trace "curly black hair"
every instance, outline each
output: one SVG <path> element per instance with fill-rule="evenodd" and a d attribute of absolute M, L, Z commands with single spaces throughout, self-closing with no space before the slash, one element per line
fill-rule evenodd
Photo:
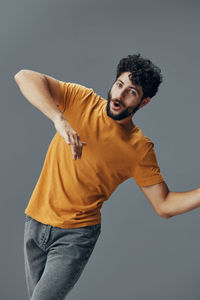
<path fill-rule="evenodd" d="M 143 95 L 142 99 L 148 97 L 152 98 L 157 92 L 159 86 L 163 79 L 160 68 L 156 66 L 148 59 L 143 58 L 139 53 L 134 55 L 129 55 L 125 58 L 122 58 L 117 66 L 116 79 L 124 72 L 131 72 L 130 80 L 131 80 L 133 84 L 141 86 L 143 91 Z"/>

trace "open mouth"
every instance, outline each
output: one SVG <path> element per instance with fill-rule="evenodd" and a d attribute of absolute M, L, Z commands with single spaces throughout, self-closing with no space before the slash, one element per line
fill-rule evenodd
<path fill-rule="evenodd" d="M 113 102 L 113 106 L 115 110 L 117 110 L 121 109 L 121 105 L 117 102 L 119 101 L 111 101 Z"/>

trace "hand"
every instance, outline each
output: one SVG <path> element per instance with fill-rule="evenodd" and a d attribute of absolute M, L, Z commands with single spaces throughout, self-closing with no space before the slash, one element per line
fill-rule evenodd
<path fill-rule="evenodd" d="M 63 116 L 59 117 L 54 119 L 54 125 L 59 134 L 63 137 L 68 145 L 71 145 L 72 155 L 73 155 L 73 159 L 76 160 L 77 158 L 80 159 L 82 154 L 82 147 L 86 145 L 86 142 L 84 142 L 80 141 L 80 137 Z"/>

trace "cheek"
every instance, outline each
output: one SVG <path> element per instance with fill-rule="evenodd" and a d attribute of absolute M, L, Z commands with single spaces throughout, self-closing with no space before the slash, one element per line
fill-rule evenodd
<path fill-rule="evenodd" d="M 114 99 L 118 97 L 117 94 L 117 90 L 115 88 L 111 88 L 110 93 L 111 100 L 112 99 Z"/>
<path fill-rule="evenodd" d="M 136 103 L 135 105 L 136 102 L 132 100 L 126 100 L 128 101 L 124 101 L 125 106 L 131 108 L 135 107 Z"/>
<path fill-rule="evenodd" d="M 116 94 L 113 94 L 112 90 L 110 93 L 110 99 L 114 99 L 116 97 L 114 95 Z"/>
<path fill-rule="evenodd" d="M 140 100 L 139 102 L 138 98 L 134 98 L 130 99 L 128 102 L 127 100 L 127 105 L 131 107 L 138 107 L 136 106 L 140 105 Z"/>

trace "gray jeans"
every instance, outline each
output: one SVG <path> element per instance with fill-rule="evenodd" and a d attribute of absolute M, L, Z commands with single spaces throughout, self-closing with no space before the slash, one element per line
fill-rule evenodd
<path fill-rule="evenodd" d="M 84 227 L 69 229 L 64 229 L 41 223 L 27 215 L 25 215 L 24 242 L 24 253 L 25 271 L 28 293 L 31 300 L 60 300 L 65 298 L 78 280 L 92 253 L 101 231 L 101 223 Z"/>

